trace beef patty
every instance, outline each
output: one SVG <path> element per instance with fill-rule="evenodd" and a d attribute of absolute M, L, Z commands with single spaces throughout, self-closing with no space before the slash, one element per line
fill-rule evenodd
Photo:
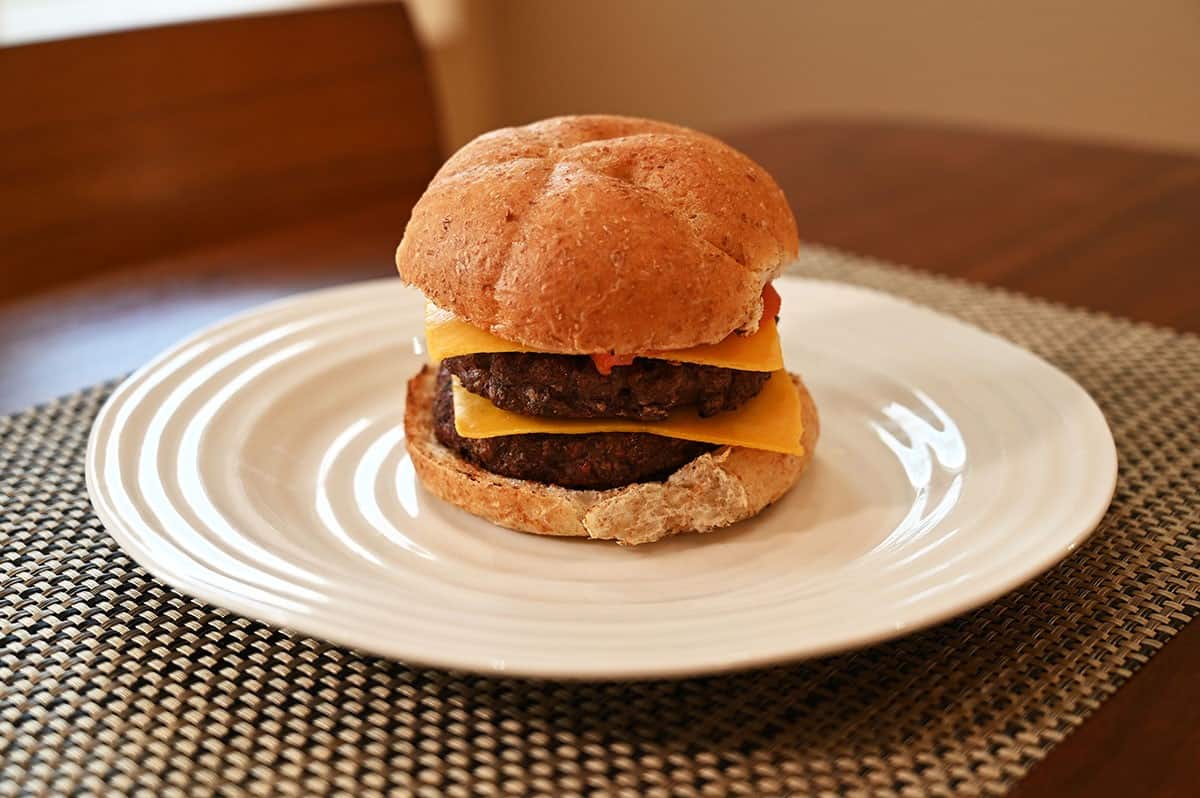
<path fill-rule="evenodd" d="M 639 482 L 662 480 L 689 461 L 717 447 L 710 444 L 687 441 L 645 433 L 525 434 L 479 439 L 463 438 L 455 429 L 451 374 L 446 361 L 439 370 L 434 404 L 435 434 L 440 443 L 470 462 L 503 476 L 579 489 L 608 489 Z"/>
<path fill-rule="evenodd" d="M 702 417 L 735 409 L 759 393 L 771 374 L 643 358 L 638 358 L 629 366 L 614 366 L 610 375 L 599 374 L 590 357 L 531 353 L 480 353 L 445 359 L 444 366 L 457 377 L 468 391 L 486 397 L 498 407 L 523 414 L 567 418 L 625 418 L 662 421 L 675 406 L 695 405 Z"/>

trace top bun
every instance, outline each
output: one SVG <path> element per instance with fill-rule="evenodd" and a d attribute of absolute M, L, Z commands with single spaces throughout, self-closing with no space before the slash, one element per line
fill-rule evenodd
<path fill-rule="evenodd" d="M 723 142 L 689 129 L 654 121 L 614 116 L 566 116 L 484 134 L 463 147 L 442 166 L 415 207 L 396 255 L 400 275 L 438 305 L 471 324 L 528 347 L 569 354 L 639 354 L 717 342 L 736 330 L 755 330 L 762 312 L 761 290 L 798 251 L 797 225 L 781 189 L 761 167 Z"/>

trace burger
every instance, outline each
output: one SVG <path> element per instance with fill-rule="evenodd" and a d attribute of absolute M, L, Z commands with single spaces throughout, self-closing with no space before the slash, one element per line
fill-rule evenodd
<path fill-rule="evenodd" d="M 420 482 L 437 497 L 504 527 L 542 535 L 579 536 L 639 545 L 679 533 L 711 531 L 754 516 L 794 486 L 812 457 L 818 434 L 817 409 L 799 377 L 785 371 L 777 328 L 781 300 L 770 283 L 798 253 L 797 226 L 781 189 L 758 164 L 713 137 L 667 123 L 615 116 L 566 116 L 488 133 L 470 142 L 446 161 L 414 208 L 395 258 L 401 278 L 427 296 L 425 338 L 431 363 L 409 381 L 405 414 L 406 444 Z"/>

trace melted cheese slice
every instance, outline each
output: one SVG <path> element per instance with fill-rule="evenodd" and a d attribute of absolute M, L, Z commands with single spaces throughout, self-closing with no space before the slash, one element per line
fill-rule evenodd
<path fill-rule="evenodd" d="M 749 371 L 774 372 L 783 368 L 783 359 L 778 332 L 773 318 L 763 319 L 756 333 L 746 336 L 732 334 L 719 343 L 644 355 L 645 357 Z M 465 323 L 452 314 L 429 303 L 426 308 L 426 342 L 430 358 L 436 364 L 446 358 L 479 353 L 522 352 L 544 352 L 502 339 L 486 331 Z"/>
<path fill-rule="evenodd" d="M 454 378 L 453 389 L 456 428 L 461 437 L 482 438 L 531 433 L 576 434 L 599 432 L 640 432 L 709 443 L 738 446 L 797 455 L 805 453 L 801 442 L 803 427 L 801 406 L 796 388 L 786 371 L 778 370 L 773 373 L 759 394 L 734 411 L 720 413 L 708 418 L 701 418 L 694 408 L 678 408 L 665 420 L 648 422 L 624 419 L 565 419 L 528 416 L 498 408 L 487 399 L 469 392 Z"/>

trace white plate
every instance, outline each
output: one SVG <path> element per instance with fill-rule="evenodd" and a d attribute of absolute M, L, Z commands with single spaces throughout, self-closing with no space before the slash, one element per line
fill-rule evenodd
<path fill-rule="evenodd" d="M 125 551 L 155 575 L 189 594 L 252 617 L 400 660 L 485 672 L 573 678 L 660 677 L 728 670 L 829 653 L 899 635 L 985 603 L 1046 569 L 1076 547 L 1097 524 L 1110 500 L 1117 475 L 1114 443 L 1100 411 L 1079 386 L 1041 359 L 972 327 L 878 293 L 820 281 L 780 280 L 786 362 L 806 378 L 822 414 L 822 435 L 813 465 L 794 491 L 757 518 L 724 531 L 628 549 L 604 542 L 536 537 L 497 528 L 423 492 L 403 447 L 404 381 L 422 365 L 422 297 L 391 280 L 305 294 L 244 314 L 194 336 L 145 366 L 116 391 L 95 422 L 88 455 L 87 482 L 97 513 Z"/>

